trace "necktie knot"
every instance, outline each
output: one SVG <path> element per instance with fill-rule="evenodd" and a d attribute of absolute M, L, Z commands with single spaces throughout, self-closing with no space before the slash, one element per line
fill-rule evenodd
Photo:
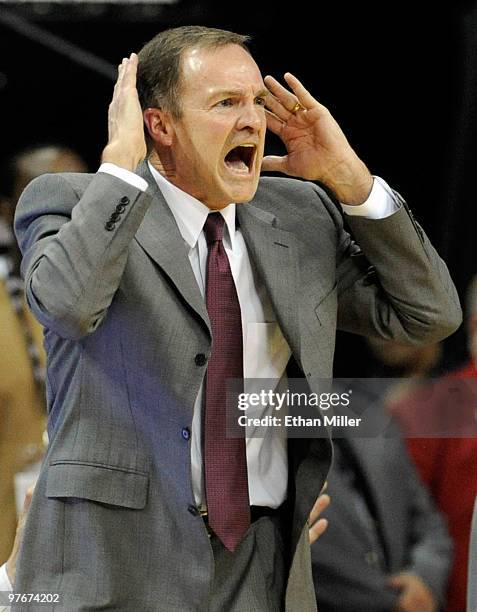
<path fill-rule="evenodd" d="M 204 225 L 204 232 L 207 244 L 210 244 L 217 241 L 222 241 L 223 238 L 224 220 L 223 216 L 219 213 L 210 213 Z"/>

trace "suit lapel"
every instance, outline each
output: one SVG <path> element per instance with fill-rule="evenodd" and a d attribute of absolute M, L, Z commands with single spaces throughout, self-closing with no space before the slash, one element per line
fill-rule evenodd
<path fill-rule="evenodd" d="M 298 259 L 298 248 L 295 238 L 291 233 L 278 228 L 275 215 L 262 210 L 251 204 L 242 204 L 237 206 L 237 218 L 253 264 L 266 287 L 281 329 L 293 353 L 299 356 L 299 332 L 297 307 L 295 299 L 297 294 L 297 281 L 299 272 Z"/>
<path fill-rule="evenodd" d="M 149 183 L 148 191 L 154 196 L 153 202 L 145 216 L 136 235 L 136 240 L 147 253 L 161 268 L 166 274 L 187 303 L 201 318 L 210 331 L 210 323 L 205 304 L 193 272 L 188 255 L 188 246 L 180 233 L 172 213 L 148 168 L 147 162 L 143 162 L 136 172 Z"/>

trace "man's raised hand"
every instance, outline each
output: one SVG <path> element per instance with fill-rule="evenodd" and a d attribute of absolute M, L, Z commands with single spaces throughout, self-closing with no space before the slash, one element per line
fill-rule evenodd
<path fill-rule="evenodd" d="M 293 74 L 287 73 L 283 76 L 290 89 L 286 88 L 271 76 L 266 76 L 264 81 L 271 95 L 266 97 L 267 117 L 267 127 L 282 139 L 287 149 L 287 156 L 265 156 L 261 170 L 276 171 L 310 180 L 319 180 L 329 187 L 340 201 L 347 204 L 361 204 L 366 200 L 372 188 L 373 178 L 363 162 L 359 158 L 351 147 L 341 129 L 328 110 L 316 100 Z"/>
<path fill-rule="evenodd" d="M 102 161 L 113 163 L 132 172 L 145 157 L 147 152 L 144 134 L 142 110 L 140 105 L 136 87 L 136 81 L 138 58 L 133 52 L 129 58 L 124 58 L 118 69 L 118 78 L 115 85 L 112 100 L 109 107 L 108 118 L 108 143 L 103 151 Z"/>

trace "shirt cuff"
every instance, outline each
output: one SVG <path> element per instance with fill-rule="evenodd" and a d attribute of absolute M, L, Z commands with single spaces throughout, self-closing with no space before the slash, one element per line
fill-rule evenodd
<path fill-rule="evenodd" d="M 6 569 L 6 563 L 0 567 L 0 591 L 10 591 L 12 590 L 12 586 L 9 579 Z M 0 610 L 2 609 L 0 606 Z"/>
<path fill-rule="evenodd" d="M 383 219 L 390 216 L 400 209 L 401 205 L 397 200 L 392 190 L 386 182 L 379 177 L 374 176 L 373 186 L 367 199 L 363 204 L 355 206 L 341 204 L 344 213 L 350 216 L 358 216 L 365 217 L 369 219 Z"/>
<path fill-rule="evenodd" d="M 98 171 L 110 174 L 128 183 L 132 186 L 135 187 L 143 192 L 147 190 L 148 184 L 144 179 L 133 172 L 130 171 L 108 162 L 104 162 L 106 163 L 102 163 Z"/>

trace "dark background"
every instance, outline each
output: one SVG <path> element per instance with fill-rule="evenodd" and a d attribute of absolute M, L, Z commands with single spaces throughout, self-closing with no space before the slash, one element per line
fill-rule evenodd
<path fill-rule="evenodd" d="M 167 26 L 201 24 L 229 29 L 253 35 L 252 50 L 264 73 L 281 76 L 287 69 L 295 73 L 321 102 L 330 108 L 352 144 L 373 173 L 381 176 L 402 193 L 448 264 L 462 299 L 468 282 L 477 269 L 473 211 L 477 203 L 474 185 L 477 168 L 477 140 L 475 112 L 477 93 L 477 2 L 448 2 L 440 7 L 422 2 L 348 5 L 340 2 L 331 6 L 318 1 L 289 2 L 284 8 L 272 2 L 193 2 L 185 0 L 166 6 L 153 5 L 0 4 L 0 98 L 1 118 L 0 161 L 5 160 L 17 149 L 40 141 L 61 141 L 77 149 L 95 170 L 106 139 L 106 115 L 114 81 L 57 53 L 61 45 L 52 50 L 5 24 L 6 15 L 20 15 L 31 23 L 87 50 L 115 65 Z M 365 355 L 361 340 L 339 335 L 336 364 L 338 375 L 364 376 Z M 444 367 L 452 367 L 465 359 L 465 338 L 462 329 L 445 343 Z M 269 147 L 274 149 L 279 145 L 271 139 Z"/>

